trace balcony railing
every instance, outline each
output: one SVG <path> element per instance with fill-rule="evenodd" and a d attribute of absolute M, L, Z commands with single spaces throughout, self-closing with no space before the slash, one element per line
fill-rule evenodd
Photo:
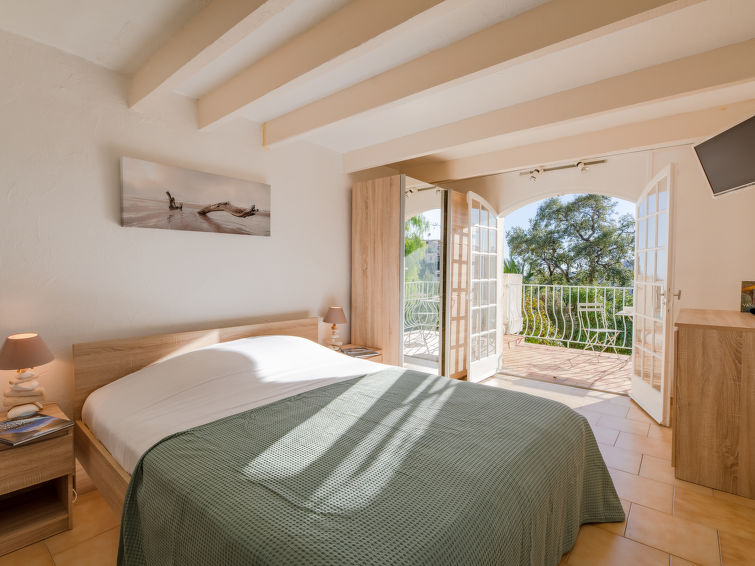
<path fill-rule="evenodd" d="M 436 281 L 413 281 L 404 283 L 404 332 L 403 336 L 404 350 L 404 355 L 418 357 L 430 360 L 437 360 L 440 350 L 440 283 Z"/>
<path fill-rule="evenodd" d="M 587 345 L 592 331 L 598 328 L 618 330 L 615 343 L 617 353 L 630 354 L 632 347 L 632 321 L 633 287 L 525 284 L 511 281 L 508 275 L 504 275 L 504 329 L 507 334 L 516 334 L 526 338 L 528 342 L 577 348 L 582 348 Z M 404 283 L 404 331 L 403 338 L 405 355 L 437 360 L 440 349 L 440 285 L 438 281 L 415 281 Z M 579 304 L 599 305 L 592 312 L 579 312 Z M 599 345 L 603 343 L 605 336 L 599 336 L 598 341 Z"/>
<path fill-rule="evenodd" d="M 633 287 L 524 284 L 508 280 L 504 285 L 506 307 L 504 308 L 506 333 L 523 336 L 530 342 L 577 348 L 581 348 L 596 340 L 595 329 L 617 330 L 615 343 L 616 351 L 625 354 L 632 353 L 632 321 Z M 606 337 L 609 333 L 603 333 L 596 338 L 601 348 L 608 341 Z M 591 305 L 587 310 L 584 305 Z"/>

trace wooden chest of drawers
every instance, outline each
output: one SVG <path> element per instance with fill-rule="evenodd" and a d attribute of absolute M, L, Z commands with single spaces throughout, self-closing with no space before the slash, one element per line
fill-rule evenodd
<path fill-rule="evenodd" d="M 755 315 L 739 312 L 683 309 L 675 325 L 678 327 L 675 372 L 675 412 L 673 420 L 673 442 L 674 462 L 677 478 L 747 497 L 755 499 Z"/>

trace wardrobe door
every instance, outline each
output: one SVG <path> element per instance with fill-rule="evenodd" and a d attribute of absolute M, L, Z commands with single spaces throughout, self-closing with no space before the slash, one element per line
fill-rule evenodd
<path fill-rule="evenodd" d="M 448 366 L 445 375 L 458 379 L 465 379 L 467 375 L 468 291 L 469 267 L 469 211 L 466 195 L 449 189 L 448 204 L 448 227 L 447 288 L 447 298 L 446 337 Z"/>
<path fill-rule="evenodd" d="M 404 175 L 396 175 L 353 184 L 352 190 L 352 285 L 351 308 L 351 343 L 381 348 L 383 352 L 383 364 L 401 365 L 401 354 L 403 270 L 403 201 Z"/>

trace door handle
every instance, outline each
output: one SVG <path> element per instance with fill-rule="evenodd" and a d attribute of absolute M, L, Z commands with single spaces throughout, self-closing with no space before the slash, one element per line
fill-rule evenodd
<path fill-rule="evenodd" d="M 678 299 L 682 298 L 681 297 L 682 291 L 681 289 L 678 289 L 672 293 L 672 296 L 677 298 Z"/>

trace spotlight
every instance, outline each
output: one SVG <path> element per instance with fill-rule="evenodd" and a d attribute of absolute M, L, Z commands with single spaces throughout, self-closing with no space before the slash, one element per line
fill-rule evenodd
<path fill-rule="evenodd" d="M 585 172 L 588 170 L 588 166 L 582 161 L 580 161 L 574 166 L 579 169 L 579 171 L 584 173 Z"/>
<path fill-rule="evenodd" d="M 543 166 L 538 168 L 530 171 L 529 176 L 532 181 L 536 181 L 539 175 L 541 175 L 544 171 Z"/>

